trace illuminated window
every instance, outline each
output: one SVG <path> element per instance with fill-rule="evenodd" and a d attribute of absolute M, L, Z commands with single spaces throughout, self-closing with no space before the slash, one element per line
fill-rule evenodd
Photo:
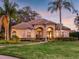
<path fill-rule="evenodd" d="M 47 31 L 52 31 L 52 28 L 48 28 Z"/>
<path fill-rule="evenodd" d="M 53 30 L 50 26 L 47 30 L 47 37 L 49 38 L 53 38 Z"/>

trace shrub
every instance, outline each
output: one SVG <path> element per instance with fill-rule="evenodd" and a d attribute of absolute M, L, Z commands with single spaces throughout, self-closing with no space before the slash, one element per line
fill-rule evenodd
<path fill-rule="evenodd" d="M 15 35 L 12 35 L 12 39 L 19 39 L 19 37 Z"/>
<path fill-rule="evenodd" d="M 75 37 L 63 37 L 61 38 L 55 38 L 55 40 L 66 41 L 75 41 L 79 39 Z"/>
<path fill-rule="evenodd" d="M 12 40 L 0 40 L 0 44 L 15 44 L 20 43 L 20 41 Z"/>
<path fill-rule="evenodd" d="M 5 38 L 4 34 L 5 35 L 4 33 L 0 33 L 0 40 Z"/>
<path fill-rule="evenodd" d="M 79 32 L 72 32 L 71 34 L 70 32 L 70 37 L 75 37 L 79 39 Z"/>
<path fill-rule="evenodd" d="M 5 40 L 0 40 L 0 44 L 6 44 L 8 42 Z"/>
<path fill-rule="evenodd" d="M 20 40 L 18 36 L 14 35 L 13 35 L 11 39 L 12 40 L 7 40 L 8 45 L 9 44 L 13 44 L 20 43 Z"/>
<path fill-rule="evenodd" d="M 3 25 L 0 32 L 0 40 L 3 39 L 5 39 L 5 31 Z"/>
<path fill-rule="evenodd" d="M 15 44 L 20 43 L 20 41 L 12 40 L 7 40 L 7 43 L 10 44 Z"/>
<path fill-rule="evenodd" d="M 0 44 L 15 44 L 20 43 L 20 42 L 19 38 L 15 35 L 13 35 L 11 39 L 12 40 L 6 40 L 0 39 Z"/>

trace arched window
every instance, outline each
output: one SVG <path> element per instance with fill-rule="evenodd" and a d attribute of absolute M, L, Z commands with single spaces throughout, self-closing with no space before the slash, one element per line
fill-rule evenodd
<path fill-rule="evenodd" d="M 36 38 L 43 38 L 43 28 L 40 27 L 36 29 Z"/>
<path fill-rule="evenodd" d="M 49 27 L 47 30 L 47 37 L 49 38 L 53 38 L 53 28 Z"/>

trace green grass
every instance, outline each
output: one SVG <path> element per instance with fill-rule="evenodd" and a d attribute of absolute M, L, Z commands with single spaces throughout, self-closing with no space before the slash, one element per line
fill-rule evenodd
<path fill-rule="evenodd" d="M 60 42 L 57 41 L 55 42 L 50 42 L 41 44 L 33 45 L 28 45 L 20 46 L 22 47 L 16 46 L 8 47 L 0 48 L 0 54 L 4 55 L 8 55 L 18 57 L 22 59 L 79 59 L 79 41 L 66 41 L 68 42 L 62 41 L 58 41 Z"/>

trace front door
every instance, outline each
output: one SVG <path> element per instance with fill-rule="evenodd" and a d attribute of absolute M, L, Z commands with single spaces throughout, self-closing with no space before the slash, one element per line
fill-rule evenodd
<path fill-rule="evenodd" d="M 37 28 L 36 31 L 36 38 L 41 40 L 43 37 L 43 29 L 41 28 Z"/>

